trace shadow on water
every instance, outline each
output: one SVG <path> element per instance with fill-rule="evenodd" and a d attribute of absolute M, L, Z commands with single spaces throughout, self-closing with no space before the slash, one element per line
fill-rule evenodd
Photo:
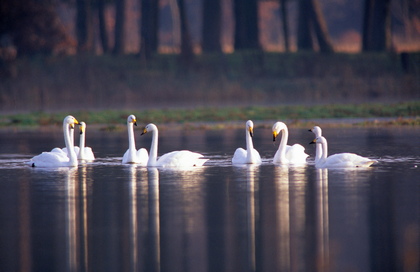
<path fill-rule="evenodd" d="M 78 168 L 46 169 L 32 168 L 24 164 L 30 157 L 61 143 L 59 134 L 38 135 L 35 142 L 32 133 L 16 135 L 0 133 L 0 141 L 9 143 L 0 147 L 0 266 L 0 271 L 139 271 L 340 271 L 344 268 L 350 271 L 418 271 L 420 238 L 419 227 L 420 216 L 419 165 L 418 129 L 325 129 L 324 134 L 330 141 L 330 153 L 350 151 L 378 159 L 379 163 L 368 169 L 316 169 L 313 162 L 314 148 L 305 146 L 310 158 L 307 165 L 302 167 L 288 167 L 272 165 L 270 159 L 278 147 L 273 146 L 269 129 L 255 130 L 254 145 L 264 157 L 261 165 L 232 166 L 230 161 L 235 149 L 240 146 L 244 147 L 243 130 L 233 130 L 225 134 L 220 131 L 195 131 L 189 136 L 180 131 L 162 136 L 162 153 L 184 147 L 202 153 L 211 160 L 203 167 L 178 171 L 121 164 L 122 155 L 127 146 L 125 133 L 105 135 L 92 133 L 91 145 L 98 155 L 95 162 L 81 164 Z M 297 129 L 290 132 L 291 143 L 308 143 L 314 135 Z M 138 145 L 147 146 L 141 138 Z"/>

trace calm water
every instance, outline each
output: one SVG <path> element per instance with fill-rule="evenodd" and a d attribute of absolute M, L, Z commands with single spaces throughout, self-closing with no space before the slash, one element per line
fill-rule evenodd
<path fill-rule="evenodd" d="M 256 127 L 254 144 L 264 159 L 262 166 L 232 167 L 230 160 L 235 148 L 245 146 L 244 131 L 229 129 L 224 130 L 160 131 L 159 154 L 174 150 L 187 149 L 200 152 L 211 159 L 204 167 L 189 171 L 174 171 L 120 164 L 121 158 L 128 146 L 126 132 L 113 132 L 87 131 L 87 144 L 92 147 L 98 159 L 94 163 L 84 164 L 75 169 L 34 169 L 23 164 L 32 156 L 64 145 L 60 128 L 53 132 L 42 131 L 26 132 L 0 132 L 0 271 L 292 271 L 419 271 L 420 219 L 420 128 L 323 129 L 329 143 L 330 154 L 349 151 L 379 160 L 378 164 L 367 170 L 317 170 L 313 164 L 315 146 L 306 144 L 313 140 L 313 134 L 304 129 L 291 129 L 289 143 L 302 143 L 311 156 L 307 167 L 289 168 L 274 166 L 270 162 L 278 145 L 273 146 L 270 129 Z M 150 147 L 150 135 L 141 136 L 137 127 L 136 136 L 137 147 Z"/>

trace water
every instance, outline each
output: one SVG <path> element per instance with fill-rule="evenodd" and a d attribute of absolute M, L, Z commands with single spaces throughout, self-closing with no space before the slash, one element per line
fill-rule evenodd
<path fill-rule="evenodd" d="M 162 130 L 160 134 L 159 154 L 183 148 L 200 152 L 211 159 L 205 166 L 191 171 L 174 171 L 120 164 L 121 158 L 127 147 L 126 132 L 87 131 L 87 144 L 92 147 L 98 159 L 92 163 L 84 164 L 75 169 L 36 169 L 24 164 L 30 157 L 63 144 L 61 129 L 26 132 L 2 130 L 0 135 L 0 271 L 348 271 L 419 271 L 420 219 L 420 149 L 419 140 L 420 128 L 399 128 L 323 129 L 328 141 L 330 154 L 349 151 L 379 160 L 378 164 L 368 169 L 346 170 L 318 170 L 313 165 L 314 145 L 308 145 L 314 135 L 305 129 L 290 129 L 289 143 L 302 143 L 311 157 L 306 167 L 289 168 L 271 165 L 270 161 L 277 147 L 273 145 L 270 129 L 258 126 L 255 130 L 254 144 L 264 159 L 261 166 L 232 166 L 230 160 L 236 148 L 245 145 L 244 130 Z M 151 138 L 136 131 L 137 146 L 149 146 Z"/>

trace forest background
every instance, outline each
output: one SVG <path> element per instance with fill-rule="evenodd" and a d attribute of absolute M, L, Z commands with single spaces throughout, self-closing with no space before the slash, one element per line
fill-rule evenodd
<path fill-rule="evenodd" d="M 49 112 L 82 110 L 89 111 L 106 109 L 135 110 L 157 108 L 241 106 L 277 106 L 294 104 L 303 105 L 342 103 L 390 103 L 420 100 L 420 2 L 415 0 L 115 0 L 6 0 L 0 2 L 0 112 L 7 113 L 40 111 Z"/>

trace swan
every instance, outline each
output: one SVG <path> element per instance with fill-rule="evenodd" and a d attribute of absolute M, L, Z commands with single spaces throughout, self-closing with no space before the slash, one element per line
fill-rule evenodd
<path fill-rule="evenodd" d="M 79 125 L 80 134 L 79 145 L 79 150 L 77 151 L 75 147 L 75 151 L 77 154 L 78 159 L 81 160 L 91 161 L 95 160 L 95 157 L 91 148 L 92 147 L 86 147 L 85 144 L 86 127 L 86 123 L 82 121 Z"/>
<path fill-rule="evenodd" d="M 68 154 L 59 148 L 55 148 L 49 152 L 44 152 L 39 155 L 33 157 L 29 162 L 33 167 L 73 167 L 78 165 L 77 155 L 74 150 L 74 143 L 70 140 L 71 128 L 73 128 L 75 124 L 80 124 L 73 116 L 69 115 L 63 121 L 63 129 L 64 139 L 67 150 L 69 150 Z"/>
<path fill-rule="evenodd" d="M 318 126 L 314 126 L 313 128 L 308 130 L 309 131 L 314 133 L 315 134 L 315 138 L 322 136 L 322 129 Z M 322 154 L 322 145 L 316 145 L 315 162 L 319 160 L 321 158 Z"/>
<path fill-rule="evenodd" d="M 242 148 L 237 148 L 232 159 L 232 163 L 235 164 L 260 164 L 262 161 L 260 155 L 256 149 L 254 149 L 252 140 L 253 134 L 253 128 L 254 126 L 252 121 L 249 119 L 246 123 L 246 127 L 245 132 L 246 136 L 246 150 Z"/>
<path fill-rule="evenodd" d="M 367 158 L 358 155 L 353 153 L 341 153 L 332 155 L 328 157 L 328 146 L 326 138 L 321 135 L 313 140 L 310 144 L 317 144 L 321 145 L 322 149 L 322 155 L 319 160 L 314 163 L 317 168 L 343 168 L 364 167 L 368 167 L 378 161 Z"/>
<path fill-rule="evenodd" d="M 145 148 L 141 148 L 138 150 L 136 150 L 133 125 L 137 126 L 136 119 L 137 118 L 133 115 L 129 115 L 127 119 L 127 124 L 128 136 L 129 146 L 128 150 L 124 153 L 122 161 L 123 164 L 131 163 L 135 164 L 139 164 L 146 167 L 149 157 L 147 150 Z"/>
<path fill-rule="evenodd" d="M 163 155 L 157 160 L 158 138 L 158 129 L 156 125 L 149 123 L 143 130 L 142 135 L 152 131 L 152 141 L 150 151 L 150 155 L 146 166 L 172 167 L 184 167 L 201 166 L 209 159 L 204 159 L 202 154 L 193 152 L 187 150 L 175 151 L 170 152 Z"/>
<path fill-rule="evenodd" d="M 306 159 L 309 155 L 304 152 L 305 148 L 299 144 L 295 144 L 291 146 L 287 145 L 288 137 L 288 129 L 285 123 L 281 122 L 277 122 L 272 126 L 273 140 L 274 142 L 280 133 L 282 134 L 281 141 L 278 149 L 273 159 L 273 164 L 302 164 L 306 163 Z"/>

